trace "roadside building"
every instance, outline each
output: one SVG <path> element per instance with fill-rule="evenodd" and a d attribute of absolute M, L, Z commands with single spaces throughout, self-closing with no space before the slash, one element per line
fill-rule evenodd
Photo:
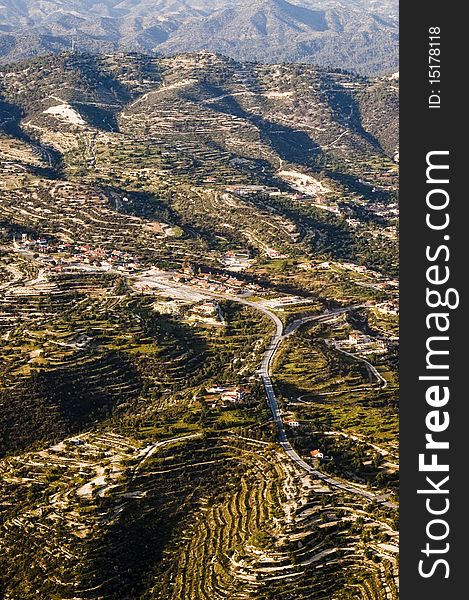
<path fill-rule="evenodd" d="M 323 459 L 324 457 L 324 456 L 323 452 L 319 449 L 315 449 L 310 452 L 310 456 L 314 459 Z"/>
<path fill-rule="evenodd" d="M 245 390 L 244 390 L 240 388 L 236 388 L 236 389 L 224 392 L 221 397 L 222 401 L 225 401 L 235 403 L 243 402 L 246 394 Z"/>

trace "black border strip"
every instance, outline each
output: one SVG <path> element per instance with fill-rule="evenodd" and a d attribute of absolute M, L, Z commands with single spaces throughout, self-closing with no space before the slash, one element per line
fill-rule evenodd
<path fill-rule="evenodd" d="M 463 164 L 469 154 L 466 140 L 468 103 L 464 91 L 467 70 L 465 45 L 469 32 L 456 3 L 428 0 L 424 3 L 401 2 L 400 32 L 401 134 L 400 146 L 401 184 L 401 388 L 400 395 L 401 417 L 401 539 L 400 578 L 401 600 L 449 600 L 467 597 L 466 566 L 469 515 L 466 510 L 466 490 L 468 482 L 465 440 L 469 440 L 468 396 L 465 375 L 469 370 L 466 335 L 469 331 L 467 324 L 466 281 L 469 233 L 466 205 L 469 193 L 463 184 L 467 167 Z M 439 290 L 443 294 L 447 288 L 456 288 L 460 297 L 459 308 L 429 308 L 426 297 L 427 288 Z M 448 365 L 448 369 L 428 369 L 426 344 L 429 336 L 449 336 L 447 341 L 431 341 L 432 347 L 450 351 L 448 355 L 440 355 L 430 362 Z M 446 413 L 450 420 L 448 428 L 433 435 L 434 439 L 449 442 L 449 449 L 430 450 L 425 448 L 428 428 L 444 424 Z M 426 397 L 427 387 L 440 385 L 439 395 L 447 385 L 450 395 L 448 403 L 430 406 Z M 450 169 L 429 171 L 429 180 L 449 179 L 449 183 L 427 181 L 427 153 L 444 150 L 448 155 L 431 155 L 430 161 L 448 165 Z M 430 329 L 425 319 L 433 312 L 447 313 L 450 324 L 447 332 L 436 332 L 436 319 L 430 318 Z M 419 471 L 419 456 L 424 452 L 426 465 L 432 460 L 449 466 L 449 471 Z M 450 220 L 448 228 L 433 231 L 426 223 L 426 213 L 432 213 L 429 218 L 442 221 L 447 212 Z M 427 198 L 430 191 L 430 203 L 449 199 L 448 207 L 438 211 L 427 208 Z M 449 270 L 449 281 L 444 284 L 429 284 L 427 277 L 447 275 L 446 266 Z M 449 375 L 449 381 L 419 380 L 419 376 Z M 430 94 L 441 98 L 440 108 L 429 108 Z M 440 52 L 431 53 L 442 62 L 430 61 L 435 66 L 429 67 L 429 48 L 439 48 Z M 437 257 L 429 261 L 426 251 L 434 258 L 439 246 L 447 246 L 450 255 L 442 248 Z M 430 82 L 429 71 L 440 73 L 439 81 Z M 441 515 L 430 515 L 429 508 L 435 511 L 449 508 Z M 429 37 L 436 32 L 435 27 L 440 28 L 440 40 Z M 434 518 L 447 522 L 448 532 L 443 522 L 429 524 Z M 433 490 L 433 494 L 416 492 L 420 489 Z M 427 274 L 427 269 L 435 264 L 438 268 Z M 443 538 L 432 541 L 428 533 Z M 435 409 L 439 416 L 427 417 Z M 435 485 L 448 493 L 436 492 Z"/>

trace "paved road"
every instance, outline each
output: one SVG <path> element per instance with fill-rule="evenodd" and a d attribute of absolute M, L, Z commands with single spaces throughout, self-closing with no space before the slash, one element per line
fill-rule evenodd
<path fill-rule="evenodd" d="M 369 361 L 357 355 L 344 350 L 338 347 L 337 343 L 332 343 L 335 350 L 362 362 L 365 364 L 373 376 L 380 382 L 383 389 L 388 386 L 388 382 Z"/>
<path fill-rule="evenodd" d="M 303 460 L 291 445 L 286 434 L 285 427 L 275 393 L 270 375 L 270 365 L 283 339 L 303 324 L 310 321 L 322 321 L 332 318 L 342 312 L 346 312 L 357 307 L 351 307 L 329 312 L 318 316 L 299 319 L 288 326 L 285 334 L 283 324 L 274 313 L 257 303 L 241 300 L 242 303 L 252 306 L 267 315 L 275 324 L 276 330 L 264 355 L 259 370 L 265 390 L 272 415 L 278 427 L 279 441 L 282 447 L 291 460 L 315 477 L 334 487 L 353 494 L 361 496 L 371 501 L 376 501 L 386 507 L 397 508 L 396 504 L 388 501 L 385 496 L 379 496 L 373 493 L 327 475 L 319 471 Z"/>
<path fill-rule="evenodd" d="M 285 330 L 282 322 L 277 315 L 259 303 L 251 301 L 234 295 L 200 290 L 201 295 L 212 297 L 228 299 L 253 308 L 263 313 L 275 323 L 275 332 L 264 354 L 259 370 L 262 379 L 272 416 L 278 427 L 280 444 L 290 459 L 315 477 L 334 487 L 379 503 L 392 508 L 397 508 L 396 504 L 388 501 L 386 497 L 377 495 L 344 481 L 333 478 L 315 469 L 303 460 L 293 448 L 288 440 L 270 375 L 270 365 L 282 341 L 304 323 L 313 321 L 322 322 L 335 318 L 339 314 L 365 306 L 367 304 L 362 304 L 333 310 L 325 312 L 320 315 L 308 316 L 299 319 L 289 324 Z M 175 285 L 173 281 L 166 281 L 166 288 L 173 290 L 186 289 L 194 293 L 194 288 L 182 285 Z"/>

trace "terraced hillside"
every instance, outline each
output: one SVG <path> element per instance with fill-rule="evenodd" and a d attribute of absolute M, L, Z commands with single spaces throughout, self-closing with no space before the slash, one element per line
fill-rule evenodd
<path fill-rule="evenodd" d="M 396 79 L 370 79 L 309 66 L 242 63 L 203 51 L 164 59 L 133 54 L 94 56 L 66 53 L 0 68 L 0 467 L 2 474 L 0 513 L 0 591 L 4 598 L 211 600 L 289 598 L 293 600 L 397 599 L 397 316 L 398 312 L 397 249 Z M 280 422 L 266 399 L 266 367 L 279 408 Z"/>
<path fill-rule="evenodd" d="M 61 183 L 51 193 L 106 197 L 118 211 L 179 227 L 192 226 L 186 237 L 198 236 L 200 241 L 214 248 L 214 234 L 192 218 L 209 203 L 222 204 L 223 216 L 239 206 L 235 219 L 247 231 L 245 243 L 262 252 L 273 246 L 269 229 L 249 233 L 250 223 L 265 223 L 280 212 L 286 240 L 279 239 L 282 251 L 287 243 L 289 253 L 301 254 L 321 251 L 396 272 L 395 194 L 397 183 L 397 167 L 391 159 L 397 151 L 397 90 L 395 79 L 371 80 L 305 66 L 271 66 L 239 63 L 208 52 L 162 59 L 131 55 L 96 57 L 66 54 L 3 69 L 1 81 L 5 101 L 16 107 L 3 122 L 4 130 L 17 136 L 5 138 L 5 145 L 23 144 L 24 162 L 21 169 L 37 174 L 51 166 L 78 186 L 92 186 L 92 190 L 73 188 Z M 217 226 L 216 239 L 233 241 L 233 223 L 224 221 Z M 257 218 L 248 219 L 240 213 L 244 210 Z M 122 234 L 139 220 L 129 221 Z M 148 228 L 158 231 L 158 226 L 148 222 Z M 273 222 L 274 232 L 280 228 Z"/>
<path fill-rule="evenodd" d="M 122 598 L 271 598 L 280 593 L 297 598 L 346 598 L 358 593 L 368 599 L 396 598 L 395 537 L 390 519 L 379 510 L 358 506 L 355 500 L 338 495 L 287 465 L 269 445 L 228 436 L 202 439 L 197 433 L 142 447 L 135 441 L 109 434 L 81 436 L 40 452 L 5 462 L 2 493 L 18 495 L 18 502 L 3 525 L 2 564 L 17 564 L 3 581 L 9 598 L 29 597 L 38 586 L 47 597 Z M 34 555 L 34 568 L 23 572 L 19 565 L 28 563 Z"/>

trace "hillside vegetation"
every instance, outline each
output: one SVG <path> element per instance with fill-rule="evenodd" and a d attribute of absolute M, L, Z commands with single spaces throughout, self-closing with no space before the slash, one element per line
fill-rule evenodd
<path fill-rule="evenodd" d="M 6 65 L 0 69 L 0 465 L 1 474 L 0 595 L 9 600 L 49 599 L 290 600 L 397 600 L 397 364 L 398 360 L 397 205 L 397 79 L 367 78 L 338 70 L 301 65 L 242 62 L 206 51 L 161 58 L 136 53 L 96 55 L 67 52 Z M 276 342 L 270 374 L 283 421 L 275 421 L 265 393 L 265 360 Z M 279 440 L 282 422 L 298 461 L 286 454 Z"/>

